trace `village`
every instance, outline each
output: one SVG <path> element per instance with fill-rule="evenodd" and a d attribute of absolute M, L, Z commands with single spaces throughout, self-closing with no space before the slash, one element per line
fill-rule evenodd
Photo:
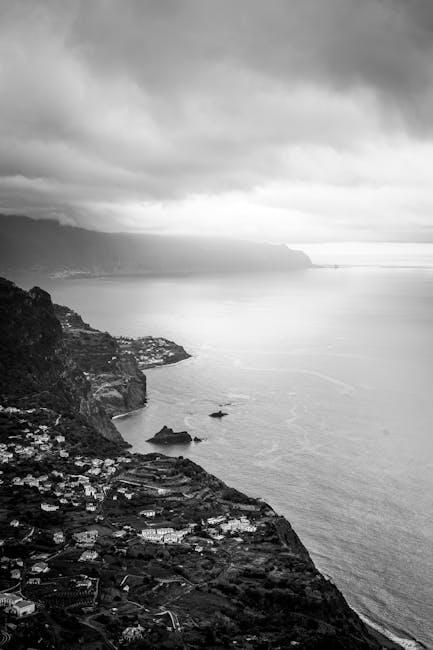
<path fill-rule="evenodd" d="M 133 355 L 137 362 L 140 369 L 145 370 L 154 367 L 175 363 L 185 359 L 190 356 L 183 347 L 173 342 L 161 337 L 156 338 L 151 336 L 142 337 L 133 339 L 125 336 L 116 337 L 119 348 L 122 353 Z"/>
<path fill-rule="evenodd" d="M 267 505 L 253 500 L 232 501 L 233 491 L 189 461 L 153 454 L 142 456 L 126 453 L 111 457 L 77 453 L 77 445 L 70 444 L 60 416 L 48 410 L 0 407 L 0 493 L 2 497 L 0 553 L 0 612 L 9 635 L 19 635 L 36 627 L 48 615 L 56 621 L 57 639 L 46 639 L 47 647 L 71 633 L 61 621 L 65 613 L 77 620 L 82 638 L 94 635 L 103 643 L 117 647 L 148 635 L 174 634 L 195 626 L 194 611 L 200 606 L 193 594 L 215 580 L 227 577 L 236 554 L 238 565 L 242 547 L 263 537 L 275 514 Z M 183 598 L 191 604 L 182 607 Z M 245 566 L 249 564 L 246 553 Z"/>

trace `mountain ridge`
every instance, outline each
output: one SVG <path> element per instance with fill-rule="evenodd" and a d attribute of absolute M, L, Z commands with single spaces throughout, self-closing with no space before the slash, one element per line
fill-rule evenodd
<path fill-rule="evenodd" d="M 111 233 L 88 230 L 80 227 L 65 225 L 46 219 L 36 220 L 23 216 L 0 215 L 0 274 L 7 275 L 14 271 L 37 270 L 51 274 L 119 275 L 128 274 L 242 272 L 267 271 L 284 271 L 309 268 L 312 264 L 307 255 L 301 251 L 289 249 L 285 244 L 271 244 L 229 239 L 120 232 Z"/>

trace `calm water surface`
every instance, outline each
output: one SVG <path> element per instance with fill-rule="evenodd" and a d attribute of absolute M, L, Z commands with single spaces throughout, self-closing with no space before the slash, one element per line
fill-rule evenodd
<path fill-rule="evenodd" d="M 177 365 L 148 371 L 150 406 L 132 416 L 115 420 L 120 430 L 137 451 L 153 449 L 145 440 L 166 424 L 206 439 L 203 443 L 168 450 L 169 454 L 189 456 L 230 484 L 254 496 L 261 496 L 292 522 L 320 569 L 330 575 L 356 610 L 400 636 L 412 635 L 429 646 L 433 645 L 433 500 L 432 481 L 433 459 L 433 271 L 426 269 L 314 269 L 290 274 L 204 277 L 51 281 L 45 285 L 57 301 L 71 306 L 95 327 L 126 336 L 161 335 L 183 344 L 194 357 Z M 230 415 L 219 422 L 207 416 L 221 405 Z"/>

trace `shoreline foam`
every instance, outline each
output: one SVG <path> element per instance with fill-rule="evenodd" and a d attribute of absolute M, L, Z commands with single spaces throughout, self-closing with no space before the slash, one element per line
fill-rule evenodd
<path fill-rule="evenodd" d="M 402 637 L 393 632 L 381 624 L 376 622 L 359 612 L 356 612 L 363 622 L 379 640 L 386 640 L 395 645 L 390 645 L 389 648 L 397 647 L 406 650 L 428 650 L 427 646 L 411 637 Z"/>

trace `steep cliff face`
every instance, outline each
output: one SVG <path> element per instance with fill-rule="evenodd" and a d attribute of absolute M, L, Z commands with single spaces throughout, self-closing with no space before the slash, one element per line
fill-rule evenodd
<path fill-rule="evenodd" d="M 61 325 L 56 317 L 50 295 L 37 287 L 27 292 L 4 279 L 0 279 L 0 400 L 3 405 L 17 405 L 27 407 L 44 407 L 81 417 L 83 421 L 107 439 L 122 445 L 123 441 L 100 402 L 93 397 L 90 383 L 72 358 L 65 343 Z"/>
<path fill-rule="evenodd" d="M 90 383 L 92 394 L 95 400 L 105 411 L 110 417 L 140 408 L 146 403 L 146 378 L 139 368 L 135 356 L 122 350 L 117 340 L 109 334 L 93 328 L 82 320 L 81 316 L 66 306 L 54 305 L 55 313 L 62 326 L 64 343 L 69 355 L 77 365 L 86 375 Z"/>

